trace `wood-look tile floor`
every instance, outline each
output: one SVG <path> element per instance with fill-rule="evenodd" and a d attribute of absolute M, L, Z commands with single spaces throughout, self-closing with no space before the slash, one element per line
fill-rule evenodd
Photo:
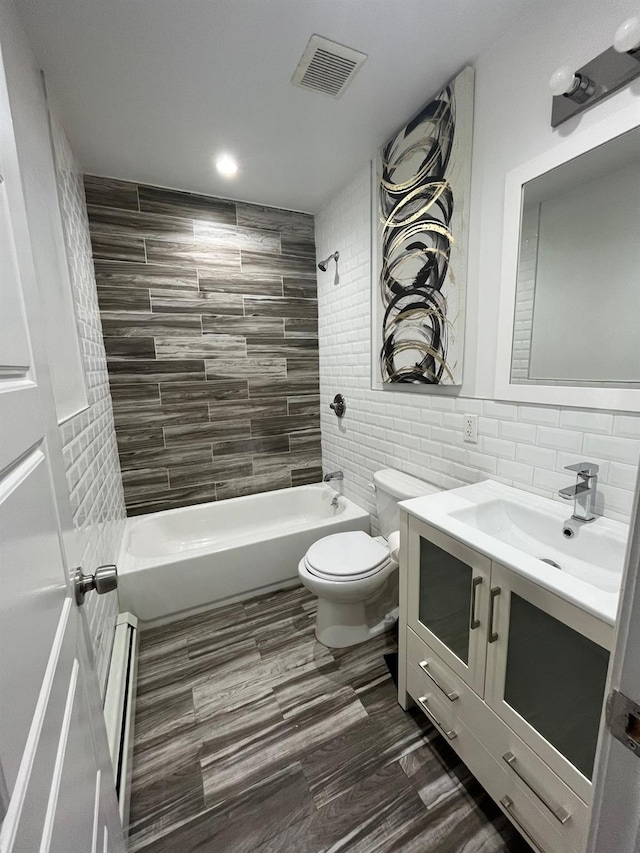
<path fill-rule="evenodd" d="M 314 636 L 315 599 L 303 588 L 295 588 L 226 607 L 141 634 L 130 825 L 130 850 L 148 853 L 247 853 L 319 853 L 323 851 L 430 853 L 531 853 L 525 844 L 448 745 L 418 711 L 404 712 L 397 703 L 395 687 L 383 656 L 396 650 L 394 635 L 386 635 L 346 650 L 328 650 Z"/>

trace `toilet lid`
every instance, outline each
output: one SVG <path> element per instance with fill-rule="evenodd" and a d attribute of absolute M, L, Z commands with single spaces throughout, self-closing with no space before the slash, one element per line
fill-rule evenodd
<path fill-rule="evenodd" d="M 352 531 L 327 536 L 315 542 L 306 553 L 305 563 L 310 572 L 319 576 L 336 580 L 360 579 L 374 574 L 388 564 L 390 558 L 389 549 L 362 531 Z"/>

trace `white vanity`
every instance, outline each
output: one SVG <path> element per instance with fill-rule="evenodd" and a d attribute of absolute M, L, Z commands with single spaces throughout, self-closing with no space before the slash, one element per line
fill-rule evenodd
<path fill-rule="evenodd" d="M 563 504 L 490 481 L 401 503 L 400 637 L 399 702 L 406 709 L 414 700 L 533 847 L 544 853 L 582 853 L 586 842 L 592 788 L 591 779 L 605 693 L 605 684 L 627 536 L 627 526 L 604 518 L 566 530 L 567 509 Z"/>

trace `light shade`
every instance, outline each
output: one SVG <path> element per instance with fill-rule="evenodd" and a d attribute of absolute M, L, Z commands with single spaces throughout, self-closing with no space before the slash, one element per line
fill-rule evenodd
<path fill-rule="evenodd" d="M 640 48 L 640 17 L 636 16 L 625 20 L 618 28 L 614 36 L 613 46 L 616 51 L 620 53 L 626 53 Z"/>
<path fill-rule="evenodd" d="M 549 81 L 549 87 L 551 91 L 556 97 L 570 92 L 575 86 L 575 72 L 568 66 L 562 66 L 553 73 Z"/>
<path fill-rule="evenodd" d="M 215 164 L 219 173 L 225 177 L 232 177 L 237 173 L 238 169 L 237 160 L 229 154 L 220 154 L 216 159 Z"/>

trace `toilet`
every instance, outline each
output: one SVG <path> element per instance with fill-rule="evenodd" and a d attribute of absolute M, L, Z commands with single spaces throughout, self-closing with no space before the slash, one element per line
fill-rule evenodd
<path fill-rule="evenodd" d="M 398 567 L 399 531 L 399 515 L 398 502 L 440 491 L 438 487 L 393 469 L 384 469 L 373 474 L 378 520 L 382 536 L 373 537 L 362 531 L 343 532 L 323 537 L 312 544 L 298 565 L 298 572 L 301 583 L 318 597 L 315 632 L 317 638 L 323 645 L 333 648 L 348 647 L 362 642 L 390 627 L 397 617 L 397 599 L 384 619 L 370 624 L 368 603 L 379 594 Z"/>

